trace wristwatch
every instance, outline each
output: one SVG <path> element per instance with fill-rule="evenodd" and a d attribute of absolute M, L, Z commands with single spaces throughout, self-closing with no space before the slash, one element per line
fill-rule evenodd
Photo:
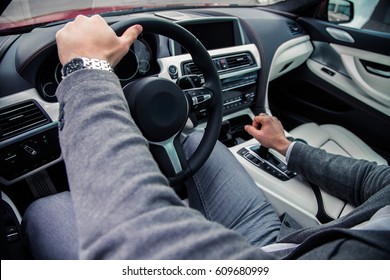
<path fill-rule="evenodd" d="M 91 59 L 83 57 L 79 58 L 75 58 L 70 61 L 63 66 L 61 71 L 62 75 L 62 79 L 63 79 L 73 72 L 83 69 L 95 69 L 104 70 L 108 71 L 113 72 L 113 70 L 109 63 L 107 61 L 98 59 Z"/>

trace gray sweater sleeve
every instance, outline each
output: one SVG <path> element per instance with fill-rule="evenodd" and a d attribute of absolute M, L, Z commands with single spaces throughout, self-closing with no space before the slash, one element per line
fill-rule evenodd
<path fill-rule="evenodd" d="M 112 73 L 99 70 L 80 70 L 62 81 L 57 91 L 57 96 L 60 103 L 60 140 L 76 215 L 79 244 L 79 254 L 81 258 L 88 259 L 224 259 L 235 258 L 239 259 L 270 258 L 268 254 L 247 244 L 240 236 L 216 223 L 208 221 L 197 211 L 185 207 L 170 187 L 148 150 L 148 143 L 142 136 L 131 116 L 117 77 Z"/>
<path fill-rule="evenodd" d="M 357 206 L 362 204 L 379 191 L 385 187 L 390 185 L 390 168 L 385 165 L 379 165 L 374 162 L 369 162 L 365 160 L 358 160 L 343 156 L 330 154 L 321 149 L 314 148 L 304 144 L 296 142 L 291 152 L 289 161 L 288 168 L 304 176 L 306 179 L 322 188 L 324 190 L 336 196 Z"/>

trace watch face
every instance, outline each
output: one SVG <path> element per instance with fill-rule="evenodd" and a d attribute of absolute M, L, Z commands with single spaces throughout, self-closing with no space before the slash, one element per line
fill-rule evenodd
<path fill-rule="evenodd" d="M 62 73 L 64 77 L 65 77 L 71 73 L 78 70 L 82 69 L 84 66 L 84 61 L 80 58 L 76 58 L 74 59 L 73 59 L 69 62 L 65 64 L 62 70 L 63 73 Z"/>

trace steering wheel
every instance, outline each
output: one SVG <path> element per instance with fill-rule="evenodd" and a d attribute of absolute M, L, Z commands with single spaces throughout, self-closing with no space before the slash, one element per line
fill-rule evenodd
<path fill-rule="evenodd" d="M 222 90 L 220 80 L 214 64 L 208 52 L 198 39 L 188 31 L 176 23 L 161 18 L 136 18 L 125 21 L 117 22 L 110 27 L 120 36 L 130 25 L 139 24 L 143 26 L 143 32 L 163 35 L 174 40 L 180 44 L 188 51 L 197 67 L 201 70 L 204 80 L 204 86 L 192 89 L 183 90 L 173 81 L 159 77 L 149 77 L 133 81 L 123 88 L 133 119 L 149 143 L 149 148 L 161 170 L 173 186 L 179 184 L 199 170 L 211 153 L 218 139 L 222 118 Z M 185 157 L 180 137 L 190 114 L 200 109 L 204 107 L 207 111 L 207 125 L 202 139 L 198 147 L 188 159 Z"/>

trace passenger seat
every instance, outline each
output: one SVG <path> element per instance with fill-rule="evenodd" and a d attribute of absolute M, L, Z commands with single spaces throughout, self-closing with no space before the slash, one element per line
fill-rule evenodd
<path fill-rule="evenodd" d="M 305 140 L 309 145 L 323 149 L 330 153 L 343 155 L 359 159 L 364 159 L 377 162 L 379 164 L 388 164 L 386 160 L 371 148 L 358 137 L 348 130 L 338 125 L 329 124 L 319 125 L 311 122 L 299 126 L 288 132 L 295 138 L 299 138 Z"/>

